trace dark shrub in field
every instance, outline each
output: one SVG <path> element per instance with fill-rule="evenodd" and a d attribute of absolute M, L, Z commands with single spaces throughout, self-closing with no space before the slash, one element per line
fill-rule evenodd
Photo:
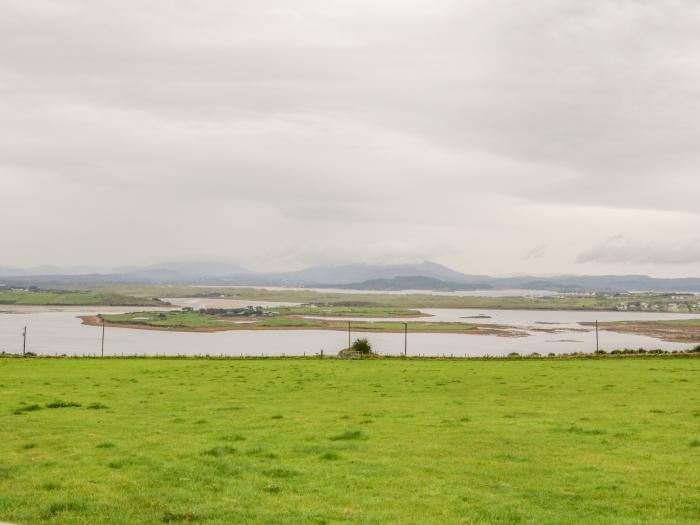
<path fill-rule="evenodd" d="M 361 354 L 369 354 L 372 352 L 372 348 L 367 338 L 359 338 L 354 341 L 351 347 L 352 350 Z"/>
<path fill-rule="evenodd" d="M 59 408 L 76 407 L 80 407 L 81 405 L 80 403 L 67 401 L 57 400 L 46 404 L 47 409 L 48 408 Z"/>
<path fill-rule="evenodd" d="M 28 412 L 36 411 L 41 409 L 40 405 L 35 404 L 31 404 L 33 405 L 29 405 L 21 407 L 15 410 L 13 413 L 17 415 Z"/>

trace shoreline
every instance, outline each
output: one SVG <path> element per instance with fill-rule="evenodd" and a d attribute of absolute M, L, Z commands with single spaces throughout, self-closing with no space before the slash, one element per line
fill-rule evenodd
<path fill-rule="evenodd" d="M 700 326 L 696 327 L 682 326 L 675 326 L 665 321 L 656 322 L 654 321 L 620 321 L 618 322 L 605 322 L 599 323 L 600 330 L 618 333 L 638 335 L 655 338 L 665 342 L 686 344 L 700 344 Z M 594 323 L 581 323 L 587 326 L 595 326 Z"/>
<path fill-rule="evenodd" d="M 117 323 L 105 322 L 104 327 L 187 333 L 210 333 L 245 330 L 252 331 L 296 331 L 300 330 L 313 331 L 319 330 L 328 331 L 346 332 L 346 328 L 329 326 L 257 326 L 253 323 L 242 323 L 238 325 L 228 325 L 217 327 L 188 328 L 184 327 L 162 327 L 152 326 L 136 323 Z M 527 337 L 527 334 L 514 327 L 503 325 L 474 325 L 475 329 L 455 330 L 421 329 L 409 329 L 410 333 L 456 334 L 469 335 L 491 335 L 501 337 L 510 337 L 514 338 Z M 355 333 L 393 333 L 397 334 L 404 333 L 404 330 L 384 329 L 370 329 L 357 327 L 350 330 Z M 98 316 L 92 315 L 77 316 L 84 325 L 99 327 L 103 325 Z"/>
<path fill-rule="evenodd" d="M 467 356 L 462 357 L 451 355 L 388 355 L 378 354 L 372 357 L 357 358 L 341 357 L 333 353 L 306 355 L 226 355 L 206 354 L 170 355 L 158 354 L 148 355 L 142 354 L 120 355 L 113 354 L 101 356 L 84 354 L 68 355 L 55 355 L 45 354 L 25 355 L 0 352 L 0 361 L 16 359 L 29 360 L 173 360 L 246 361 L 264 361 L 268 360 L 293 361 L 337 360 L 342 361 L 363 361 L 370 362 L 379 360 L 398 361 L 450 361 L 454 362 L 483 361 L 556 361 L 591 360 L 614 360 L 618 361 L 635 360 L 700 359 L 700 350 L 689 349 L 680 351 L 661 351 L 645 350 L 641 352 L 637 350 L 630 351 L 591 353 L 567 353 L 550 355 L 540 354 L 495 355 Z"/>

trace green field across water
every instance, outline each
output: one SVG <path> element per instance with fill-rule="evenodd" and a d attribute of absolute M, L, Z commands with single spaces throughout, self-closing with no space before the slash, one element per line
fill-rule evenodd
<path fill-rule="evenodd" d="M 209 524 L 427 524 L 482 523 L 695 524 L 700 514 L 700 360 L 687 358 L 516 360 L 357 360 L 280 359 L 236 360 L 161 359 L 32 359 L 0 358 L 0 519 L 23 524 L 115 524 L 192 523 Z"/>
<path fill-rule="evenodd" d="M 109 291 L 99 291 L 41 290 L 35 291 L 10 289 L 6 290 L 0 288 L 0 305 L 62 306 L 82 306 L 86 305 L 115 306 L 166 306 L 158 300 L 142 297 L 137 297 Z"/>
<path fill-rule="evenodd" d="M 111 326 L 181 331 L 253 330 L 258 329 L 312 329 L 347 330 L 348 320 L 342 320 L 306 317 L 298 315 L 284 315 L 241 317 L 213 314 L 202 311 L 182 311 L 158 312 L 148 311 L 117 314 L 103 314 L 99 316 Z M 377 332 L 402 332 L 406 330 L 413 332 L 468 332 L 480 330 L 484 333 L 500 333 L 507 336 L 508 329 L 495 325 L 481 326 L 470 323 L 451 322 L 401 321 L 362 321 L 363 317 L 380 317 L 393 315 L 389 309 L 381 308 L 372 309 L 366 308 L 359 313 L 360 320 L 351 321 L 352 329 L 356 331 Z M 99 324 L 100 320 L 93 316 L 85 316 L 84 321 L 89 324 Z M 275 314 L 279 312 L 286 313 L 287 309 L 272 309 Z M 290 311 L 300 313 L 309 309 L 298 308 Z M 413 315 L 411 310 L 399 310 L 410 313 L 403 315 Z"/>

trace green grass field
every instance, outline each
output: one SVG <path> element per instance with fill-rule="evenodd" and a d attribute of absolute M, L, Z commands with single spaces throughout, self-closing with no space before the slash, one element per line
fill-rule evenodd
<path fill-rule="evenodd" d="M 417 310 L 411 309 L 392 307 L 372 306 L 298 306 L 296 307 L 279 307 L 271 308 L 271 310 L 281 315 L 295 315 L 325 317 L 355 317 L 359 318 L 368 317 L 411 317 L 420 316 L 421 312 Z"/>
<path fill-rule="evenodd" d="M 83 285 L 85 289 L 117 293 L 145 297 L 205 297 L 224 298 L 247 301 L 272 301 L 302 303 L 346 305 L 351 304 L 363 304 L 397 308 L 453 308 L 571 310 L 605 311 L 616 310 L 620 304 L 631 305 L 645 302 L 649 311 L 690 312 L 700 312 L 700 298 L 692 293 L 679 298 L 678 294 L 648 293 L 625 294 L 620 296 L 610 295 L 581 295 L 569 294 L 561 296 L 541 297 L 496 297 L 432 295 L 428 292 L 416 294 L 348 293 L 320 292 L 315 290 L 244 288 L 206 288 L 187 286 L 143 285 L 97 285 Z"/>
<path fill-rule="evenodd" d="M 121 314 L 102 314 L 101 317 L 107 322 L 115 324 L 141 325 L 158 328 L 189 329 L 196 329 L 219 328 L 233 323 L 227 323 L 218 316 L 196 312 L 187 312 L 175 311 L 163 312 L 145 311 L 143 312 L 132 312 Z"/>
<path fill-rule="evenodd" d="M 80 291 L 38 291 L 0 290 L 0 304 L 3 305 L 66 306 L 98 305 L 103 306 L 166 306 L 161 302 L 153 299 L 133 296 L 110 292 Z"/>
<path fill-rule="evenodd" d="M 101 314 L 102 318 L 113 326 L 145 327 L 165 330 L 198 331 L 232 329 L 241 330 L 297 328 L 347 330 L 347 321 L 309 318 L 293 315 L 284 315 L 269 317 L 234 318 L 193 311 L 150 312 L 149 311 L 118 314 Z M 409 331 L 416 332 L 461 332 L 479 330 L 506 334 L 508 329 L 495 326 L 485 326 L 481 328 L 471 323 L 410 321 L 405 322 L 387 321 L 370 321 L 354 320 L 352 324 L 352 330 L 359 331 L 403 332 L 406 324 Z M 381 317 L 383 309 L 377 309 L 376 317 Z M 246 321 L 239 324 L 235 321 Z"/>
<path fill-rule="evenodd" d="M 109 524 L 199 523 L 204 524 L 438 524 L 473 523 L 590 524 L 697 523 L 700 512 L 700 360 L 671 358 L 501 361 L 399 360 L 344 361 L 340 360 L 52 359 L 0 359 L 0 519 L 18 523 Z"/>

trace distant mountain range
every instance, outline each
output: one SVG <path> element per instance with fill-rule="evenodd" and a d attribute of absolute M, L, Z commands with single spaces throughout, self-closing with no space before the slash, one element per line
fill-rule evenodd
<path fill-rule="evenodd" d="M 478 290 L 492 289 L 492 286 L 484 283 L 465 283 L 446 281 L 431 277 L 417 276 L 400 276 L 391 278 L 378 278 L 355 283 L 343 284 L 322 284 L 309 286 L 313 288 L 333 288 L 355 290 L 380 291 L 426 290 L 433 291 L 445 291 Z"/>
<path fill-rule="evenodd" d="M 0 284 L 17 285 L 33 284 L 38 286 L 80 284 L 164 284 L 233 285 L 339 288 L 365 290 L 423 290 L 516 289 L 547 290 L 570 292 L 618 292 L 641 291 L 672 292 L 700 292 L 700 278 L 679 278 L 663 279 L 640 275 L 617 275 L 595 276 L 564 275 L 549 277 L 522 276 L 512 277 L 498 277 L 464 274 L 430 261 L 414 264 L 393 264 L 389 265 L 351 264 L 339 266 L 320 266 L 292 272 L 254 272 L 234 264 L 205 261 L 166 263 L 148 266 L 118 268 L 108 273 L 98 273 L 91 269 L 43 267 L 24 269 L 0 267 Z"/>

